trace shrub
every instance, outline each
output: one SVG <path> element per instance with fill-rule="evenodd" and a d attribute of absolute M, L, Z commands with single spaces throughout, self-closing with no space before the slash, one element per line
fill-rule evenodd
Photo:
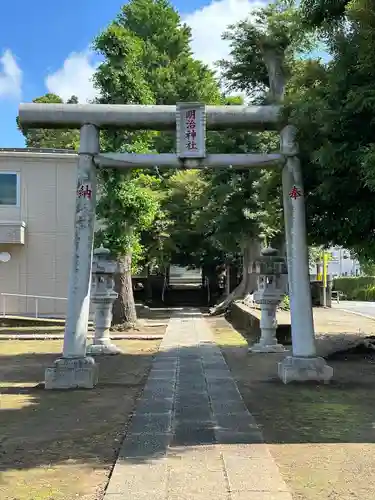
<path fill-rule="evenodd" d="M 352 300 L 365 301 L 366 299 L 366 289 L 364 288 L 358 288 L 353 291 L 351 296 L 350 299 Z"/>
<path fill-rule="evenodd" d="M 333 288 L 334 290 L 343 292 L 347 300 L 374 300 L 369 298 L 361 298 L 359 297 L 373 296 L 372 294 L 373 292 L 368 290 L 375 289 L 375 277 L 367 276 L 361 276 L 359 277 L 341 277 L 334 279 L 333 284 Z"/>
<path fill-rule="evenodd" d="M 289 296 L 285 294 L 280 304 L 279 308 L 282 310 L 289 311 L 290 309 L 290 303 Z"/>
<path fill-rule="evenodd" d="M 370 285 L 366 290 L 366 300 L 371 301 L 375 301 L 375 285 Z"/>

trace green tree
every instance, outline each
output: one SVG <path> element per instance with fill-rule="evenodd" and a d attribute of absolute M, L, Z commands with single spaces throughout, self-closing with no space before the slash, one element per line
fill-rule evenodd
<path fill-rule="evenodd" d="M 274 56 L 282 61 L 283 80 L 291 75 L 297 54 L 312 49 L 314 42 L 314 35 L 303 36 L 300 29 L 302 19 L 291 1 L 280 1 L 252 12 L 252 17 L 232 26 L 223 34 L 223 38 L 231 43 L 230 59 L 218 62 L 229 91 L 241 91 L 246 93 L 251 104 L 265 104 L 280 98 L 282 93 L 280 88 L 270 87 L 269 72 L 275 71 Z M 266 171 L 251 170 L 240 172 L 221 172 L 213 182 L 213 205 L 219 212 L 216 217 L 210 217 L 216 224 L 215 231 L 218 239 L 223 241 L 224 246 L 229 249 L 229 241 L 224 243 L 223 239 L 231 240 L 232 251 L 242 254 L 243 270 L 241 283 L 231 295 L 212 312 L 220 312 L 228 306 L 231 301 L 252 292 L 255 288 L 254 277 L 249 271 L 251 262 L 259 253 L 261 244 L 271 244 L 278 247 L 283 251 L 282 199 L 280 186 L 281 178 L 279 171 L 270 172 Z M 233 138 L 237 143 L 229 146 L 231 152 L 244 148 L 248 151 L 271 152 L 279 149 L 277 133 L 247 134 L 241 137 L 235 134 Z"/>
<path fill-rule="evenodd" d="M 371 261 L 375 256 L 375 248 L 371 239 L 375 229 L 375 212 L 373 203 L 375 183 L 375 149 L 374 142 L 375 84 L 375 4 L 366 0 L 358 0 L 349 2 L 336 2 L 340 9 L 332 9 L 333 3 L 328 1 L 302 2 L 305 25 L 311 26 L 325 42 L 332 58 L 327 64 L 317 63 L 299 74 L 295 81 L 295 89 L 291 91 L 287 109 L 289 118 L 299 128 L 306 190 L 308 194 L 308 229 L 312 243 L 328 245 L 339 245 L 353 250 L 360 256 Z"/>
<path fill-rule="evenodd" d="M 31 148 L 43 148 L 66 149 L 78 150 L 79 140 L 79 133 L 77 130 L 61 129 L 37 129 L 25 128 L 20 126 L 18 116 L 17 119 L 17 128 L 21 131 L 25 138 L 26 147 Z M 34 99 L 32 102 L 37 103 L 55 103 L 60 104 L 64 103 L 63 99 L 55 94 L 49 93 Z M 79 102 L 76 96 L 72 96 L 67 102 L 69 104 L 75 104 Z"/>
<path fill-rule="evenodd" d="M 99 103 L 174 104 L 179 101 L 198 101 L 213 103 L 220 101 L 220 91 L 213 73 L 199 61 L 193 59 L 190 47 L 191 33 L 189 28 L 182 23 L 178 14 L 167 0 L 133 0 L 122 7 L 118 16 L 94 41 L 93 47 L 104 59 L 94 77 L 95 85 L 100 91 Z M 130 264 L 135 248 L 140 249 L 141 244 L 152 244 L 152 251 L 148 257 L 146 248 L 140 257 L 145 262 L 155 259 L 155 249 L 165 250 L 165 228 L 168 224 L 162 211 L 155 204 L 154 193 L 138 185 L 139 171 L 123 174 L 118 172 L 108 171 L 101 174 L 103 186 L 99 208 L 99 214 L 104 226 L 101 236 L 116 255 L 125 273 L 120 282 L 118 306 L 114 318 L 115 323 L 133 323 L 136 318 L 134 302 L 131 285 Z M 136 132 L 120 131 L 115 133 L 110 131 L 102 134 L 102 150 L 109 151 L 145 152 L 150 151 L 163 152 L 173 150 L 174 135 L 151 132 Z M 155 171 L 148 171 L 142 175 L 155 178 Z M 147 231 L 154 233 L 152 237 L 144 237 Z M 134 197 L 134 185 L 139 186 Z"/>
<path fill-rule="evenodd" d="M 291 2 L 279 2 L 263 9 L 255 15 L 255 20 L 244 21 L 229 29 L 224 36 L 231 44 L 231 60 L 220 63 L 230 89 L 245 91 L 253 102 L 266 102 L 268 97 L 266 87 L 266 73 L 261 68 L 261 58 L 270 39 L 276 42 L 285 49 L 284 73 L 287 78 L 284 118 L 298 127 L 307 206 L 307 219 L 310 244 L 327 246 L 340 245 L 353 250 L 367 258 L 374 258 L 375 250 L 370 235 L 374 234 L 375 215 L 372 201 L 375 182 L 375 154 L 373 122 L 374 109 L 375 25 L 375 7 L 373 3 L 363 0 L 347 2 L 312 1 L 304 0 L 301 10 Z M 320 47 L 323 41 L 333 57 L 328 63 L 309 57 L 309 51 Z M 319 9 L 320 17 L 314 17 Z"/>
<path fill-rule="evenodd" d="M 375 276 L 375 261 L 367 259 L 361 258 L 359 260 L 361 272 L 362 273 L 366 276 Z"/>
<path fill-rule="evenodd" d="M 320 26 L 325 23 L 335 22 L 342 19 L 345 15 L 347 6 L 353 1 L 351 0 L 302 0 L 301 9 L 305 24 L 314 27 Z"/>

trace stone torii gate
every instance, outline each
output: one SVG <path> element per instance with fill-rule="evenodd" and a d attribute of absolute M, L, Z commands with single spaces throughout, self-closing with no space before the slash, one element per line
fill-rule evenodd
<path fill-rule="evenodd" d="M 276 105 L 252 106 L 206 106 L 200 103 L 179 103 L 175 106 L 163 105 L 47 104 L 42 103 L 20 104 L 19 115 L 20 123 L 27 127 L 55 129 L 60 128 L 80 128 L 80 142 L 78 157 L 74 244 L 69 286 L 66 322 L 62 357 L 56 360 L 53 367 L 46 369 L 46 389 L 57 389 L 81 387 L 91 388 L 96 384 L 98 376 L 94 359 L 86 355 L 86 342 L 88 326 L 91 275 L 97 184 L 96 177 L 96 167 L 126 169 L 147 167 L 202 168 L 228 167 L 237 168 L 283 168 L 283 198 L 286 238 L 289 287 L 291 300 L 292 354 L 279 363 L 278 372 L 284 383 L 294 380 L 329 381 L 334 371 L 317 355 L 312 311 L 305 220 L 305 203 L 300 165 L 294 127 L 287 125 L 281 131 L 281 150 L 279 154 L 206 154 L 205 141 L 205 130 L 245 129 L 254 130 L 278 130 L 280 107 Z M 177 154 L 153 154 L 99 153 L 99 132 L 100 128 L 114 128 L 132 130 L 170 130 L 176 127 L 177 137 Z"/>

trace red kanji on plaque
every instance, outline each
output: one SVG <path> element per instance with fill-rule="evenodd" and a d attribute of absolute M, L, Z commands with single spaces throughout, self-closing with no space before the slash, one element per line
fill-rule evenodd
<path fill-rule="evenodd" d="M 295 200 L 303 195 L 302 194 L 302 193 L 300 189 L 299 189 L 295 186 L 294 185 L 289 194 L 290 198 L 294 199 Z"/>
<path fill-rule="evenodd" d="M 83 197 L 91 200 L 92 192 L 91 188 L 89 184 L 81 184 L 77 191 L 77 195 L 79 198 Z"/>

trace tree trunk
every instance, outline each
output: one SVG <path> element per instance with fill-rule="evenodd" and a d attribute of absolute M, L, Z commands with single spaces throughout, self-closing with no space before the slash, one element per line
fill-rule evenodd
<path fill-rule="evenodd" d="M 238 267 L 239 266 L 231 264 L 233 265 L 230 265 L 230 272 L 229 281 L 230 285 L 229 294 L 238 284 Z"/>
<path fill-rule="evenodd" d="M 118 294 L 118 297 L 115 301 L 113 307 L 113 314 L 112 325 L 121 325 L 126 328 L 131 328 L 136 324 L 137 318 L 133 291 L 131 271 L 131 254 L 127 254 L 118 261 L 118 271 L 115 277 L 115 290 Z"/>
<path fill-rule="evenodd" d="M 152 281 L 151 268 L 149 264 L 147 267 L 147 278 L 145 282 L 145 300 L 146 304 L 151 304 L 152 302 Z"/>
<path fill-rule="evenodd" d="M 210 310 L 210 315 L 218 315 L 226 312 L 227 310 L 234 301 L 242 299 L 248 295 L 252 294 L 256 288 L 256 281 L 257 277 L 256 274 L 252 273 L 251 264 L 254 260 L 256 258 L 260 255 L 261 247 L 259 240 L 251 239 L 246 241 L 243 247 L 243 266 L 242 279 L 240 283 L 225 299 Z"/>
<path fill-rule="evenodd" d="M 231 291 L 231 268 L 230 264 L 226 264 L 225 277 L 225 296 L 228 297 Z"/>

